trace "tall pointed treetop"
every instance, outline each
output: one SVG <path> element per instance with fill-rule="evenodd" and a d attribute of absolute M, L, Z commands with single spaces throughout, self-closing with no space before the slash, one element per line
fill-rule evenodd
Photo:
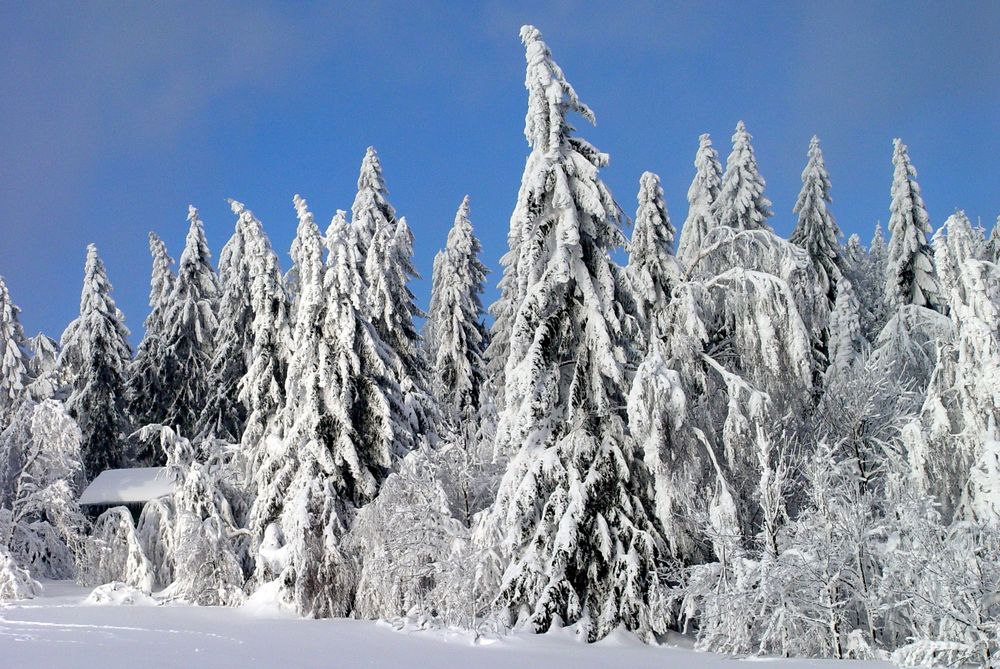
<path fill-rule="evenodd" d="M 5 281 L 0 276 L 0 431 L 5 427 L 22 395 L 27 379 L 27 368 L 29 356 L 22 326 L 19 320 L 19 308 L 13 304 Z"/>
<path fill-rule="evenodd" d="M 556 621 L 581 623 L 588 640 L 598 640 L 620 625 L 648 637 L 656 626 L 650 608 L 662 538 L 652 512 L 648 473 L 625 425 L 625 417 L 624 280 L 609 254 L 623 242 L 620 210 L 597 172 L 608 160 L 586 141 L 571 137 L 566 112 L 576 111 L 593 121 L 593 114 L 578 99 L 534 27 L 527 26 L 520 31 L 526 48 L 529 101 L 526 131 L 531 147 L 511 227 L 502 296 L 504 324 L 501 334 L 508 337 L 505 373 L 505 399 L 496 433 L 496 452 L 513 456 L 480 533 L 493 540 L 504 569 L 496 604 L 514 619 L 520 618 L 541 633 Z"/>
<path fill-rule="evenodd" d="M 163 420 L 171 400 L 170 391 L 165 382 L 166 333 L 167 329 L 166 314 L 175 279 L 172 269 L 174 262 L 161 238 L 151 231 L 149 237 L 149 248 L 152 259 L 149 299 L 150 311 L 144 322 L 144 333 L 134 358 L 129 366 L 128 375 L 129 417 L 135 429 Z M 140 439 L 133 454 L 134 461 L 139 464 L 152 464 L 161 461 L 162 453 L 157 440 Z"/>
<path fill-rule="evenodd" d="M 215 350 L 218 325 L 217 310 L 220 290 L 218 278 L 211 264 L 211 257 L 202 222 L 195 207 L 189 205 L 188 216 L 189 228 L 178 266 L 178 273 L 171 292 L 165 315 L 167 326 L 165 341 L 165 383 L 170 403 L 166 413 L 158 422 L 172 427 L 183 435 L 193 435 L 198 418 L 204 407 L 210 392 L 211 378 L 210 368 Z"/>
<path fill-rule="evenodd" d="M 840 238 L 842 234 L 827 206 L 833 201 L 830 195 L 831 184 L 818 139 L 815 135 L 810 141 L 807 165 L 802 173 L 802 187 L 793 210 L 798 216 L 798 222 L 789 240 L 807 251 L 815 268 L 822 292 L 826 295 L 832 310 L 836 295 L 836 287 L 841 273 L 840 264 Z"/>
<path fill-rule="evenodd" d="M 638 197 L 638 206 L 629 256 L 628 271 L 635 295 L 635 299 L 643 322 L 647 341 L 659 332 L 659 325 L 654 322 L 665 311 L 673 287 L 680 279 L 680 271 L 673 253 L 674 228 L 667 212 L 659 177 L 651 172 L 646 172 L 641 176 Z"/>
<path fill-rule="evenodd" d="M 77 421 L 83 436 L 81 449 L 86 476 L 91 479 L 105 469 L 121 466 L 123 462 L 125 433 L 128 423 L 126 415 L 126 370 L 131 359 L 131 351 L 128 341 L 129 332 L 125 326 L 123 316 L 111 296 L 112 288 L 95 246 L 88 245 L 80 304 L 80 314 L 67 328 L 62 337 L 60 361 L 72 386 L 67 405 L 69 412 Z"/>
<path fill-rule="evenodd" d="M 746 129 L 743 121 L 739 121 L 732 139 L 733 147 L 727 161 L 719 195 L 714 204 L 714 211 L 719 223 L 739 230 L 749 230 L 766 228 L 766 219 L 772 215 L 771 202 L 763 195 L 765 183 L 759 172 L 751 141 L 752 137 Z"/>
<path fill-rule="evenodd" d="M 357 237 L 360 250 L 365 253 L 379 229 L 395 224 L 395 211 L 388 200 L 388 192 L 384 179 L 379 157 L 374 147 L 368 147 L 362 162 L 357 185 L 358 190 L 351 210 L 352 216 L 352 223 L 358 227 Z"/>
<path fill-rule="evenodd" d="M 561 68 L 556 64 L 548 47 L 542 40 L 540 31 L 532 25 L 524 25 L 519 32 L 526 49 L 527 70 L 525 84 L 529 94 L 524 133 L 532 149 L 545 151 L 562 148 L 562 143 L 569 135 L 572 129 L 566 122 L 566 115 L 570 112 L 576 112 L 592 123 L 596 122 L 595 116 L 588 106 L 581 102 L 574 89 L 565 79 Z"/>
<path fill-rule="evenodd" d="M 699 146 L 694 163 L 696 171 L 687 194 L 689 206 L 687 217 L 682 228 L 677 255 L 686 266 L 692 264 L 699 254 L 704 238 L 717 223 L 713 208 L 714 203 L 720 193 L 723 171 L 717 153 L 708 134 L 702 134 L 699 138 Z"/>
<path fill-rule="evenodd" d="M 892 308 L 910 304 L 938 309 L 939 294 L 933 261 L 933 254 L 927 242 L 927 236 L 932 231 L 916 177 L 917 173 L 910 160 L 906 145 L 898 138 L 893 140 L 894 153 L 893 157 L 894 173 L 891 194 L 889 229 L 891 235 L 888 248 L 885 291 L 886 302 Z"/>
<path fill-rule="evenodd" d="M 483 313 L 481 295 L 487 270 L 479 258 L 481 244 L 474 234 L 470 218 L 469 199 L 466 195 L 458 209 L 444 249 L 436 255 L 433 267 L 431 302 L 423 334 L 431 375 L 430 389 L 439 402 L 446 417 L 453 420 L 473 420 L 479 407 L 479 396 L 485 373 L 483 355 L 484 336 L 481 320 Z"/>
<path fill-rule="evenodd" d="M 546 208 L 567 206 L 565 181 L 560 184 L 557 203 L 553 199 L 556 195 L 545 180 L 554 176 L 553 165 L 561 163 L 566 167 L 561 172 L 564 179 L 576 178 L 585 181 L 595 180 L 595 188 L 586 194 L 586 210 L 605 214 L 614 224 L 596 232 L 611 235 L 604 242 L 617 247 L 625 241 L 619 226 L 621 213 L 606 187 L 596 176 L 597 169 L 607 164 L 608 157 L 584 140 L 571 136 L 573 129 L 565 117 L 574 111 L 592 123 L 596 121 L 593 112 L 579 98 L 534 26 L 524 25 L 520 32 L 527 62 L 525 84 L 528 94 L 528 105 L 525 120 L 525 136 L 532 150 L 526 161 L 516 205 L 511 217 L 508 238 L 509 251 L 502 257 L 503 275 L 499 283 L 500 297 L 489 309 L 495 318 L 487 355 L 490 378 L 498 407 L 505 401 L 505 371 L 515 310 L 525 295 L 529 278 L 523 274 L 522 257 L 537 252 L 538 230 L 553 219 L 553 213 Z M 566 156 L 571 152 L 580 157 L 580 161 L 571 165 Z"/>

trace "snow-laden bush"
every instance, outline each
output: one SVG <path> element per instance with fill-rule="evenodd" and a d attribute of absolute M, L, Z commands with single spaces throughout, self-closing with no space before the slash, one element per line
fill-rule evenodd
<path fill-rule="evenodd" d="M 82 584 L 93 586 L 119 581 L 146 593 L 152 592 L 156 580 L 153 568 L 143 551 L 141 543 L 135 531 L 131 515 L 127 508 L 118 506 L 108 509 L 97 518 L 86 546 L 84 565 L 78 578 Z"/>
<path fill-rule="evenodd" d="M 37 575 L 53 578 L 72 578 L 76 572 L 76 561 L 83 544 L 86 521 L 79 509 L 77 497 L 82 471 L 80 448 L 81 434 L 76 422 L 67 414 L 61 402 L 49 399 L 36 403 L 27 400 L 20 405 L 10 425 L 0 435 L 0 546 L 6 546 L 18 563 Z"/>
<path fill-rule="evenodd" d="M 33 598 L 41 594 L 42 590 L 41 584 L 34 580 L 26 569 L 20 567 L 9 552 L 0 548 L 0 601 L 8 601 Z"/>
<path fill-rule="evenodd" d="M 197 460 L 194 445 L 169 427 L 154 427 L 159 433 L 162 447 L 167 453 L 168 470 L 175 481 L 175 489 L 170 503 L 148 508 L 143 515 L 145 522 L 140 521 L 142 542 L 152 550 L 156 560 L 155 572 L 162 580 L 170 573 L 173 578 L 163 595 L 201 605 L 239 605 L 244 600 L 244 575 L 233 539 L 240 533 L 222 484 L 226 465 L 216 457 L 208 457 L 205 463 Z"/>
<path fill-rule="evenodd" d="M 105 606 L 158 605 L 157 601 L 147 593 L 135 587 L 119 581 L 114 581 L 96 587 L 83 602 L 87 605 Z"/>
<path fill-rule="evenodd" d="M 460 556 L 468 544 L 469 530 L 454 516 L 441 474 L 443 453 L 426 446 L 409 454 L 402 462 L 398 473 L 389 476 L 377 498 L 360 511 L 344 544 L 355 558 L 359 567 L 353 614 L 367 618 L 388 618 L 422 613 L 451 624 L 470 624 L 475 618 L 477 601 L 472 594 L 474 584 L 465 565 L 459 563 Z"/>

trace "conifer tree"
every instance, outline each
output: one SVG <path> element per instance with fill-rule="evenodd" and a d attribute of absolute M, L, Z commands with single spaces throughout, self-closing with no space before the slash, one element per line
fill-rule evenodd
<path fill-rule="evenodd" d="M 214 351 L 210 368 L 207 401 L 199 415 L 195 435 L 222 439 L 230 443 L 239 442 L 246 418 L 246 408 L 239 400 L 238 386 L 246 372 L 252 341 L 251 323 L 253 315 L 249 297 L 251 279 L 246 254 L 252 227 L 260 228 L 260 224 L 242 203 L 230 199 L 230 206 L 237 219 L 234 232 L 221 251 L 218 266 L 220 290 L 217 306 L 218 327 L 215 334 Z"/>
<path fill-rule="evenodd" d="M 29 397 L 36 402 L 52 398 L 64 400 L 65 390 L 59 365 L 59 347 L 57 341 L 40 332 L 28 340 L 28 347 L 31 357 L 28 363 L 29 384 L 26 390 Z"/>
<path fill-rule="evenodd" d="M 322 390 L 318 372 L 318 363 L 323 342 L 326 304 L 323 292 L 324 269 L 323 252 L 323 239 L 304 198 L 295 194 L 293 201 L 299 222 L 291 250 L 291 259 L 296 268 L 298 293 L 293 324 L 292 349 L 288 362 L 283 405 L 271 436 L 262 441 L 249 455 L 252 475 L 252 487 L 256 494 L 250 516 L 250 528 L 256 542 L 262 541 L 266 528 L 280 516 L 289 485 L 296 469 L 297 445 L 313 439 L 322 415 Z M 273 579 L 279 573 L 270 569 L 268 561 L 258 561 L 256 579 L 259 583 Z"/>
<path fill-rule="evenodd" d="M 878 258 L 863 246 L 857 234 L 852 234 L 842 252 L 843 276 L 851 283 L 853 295 L 857 302 L 862 335 L 869 342 L 874 341 L 885 322 L 884 291 L 884 273 L 879 270 L 885 265 L 878 264 Z M 873 245 L 872 251 L 878 251 Z"/>
<path fill-rule="evenodd" d="M 445 416 L 452 421 L 475 422 L 480 403 L 480 395 L 485 373 L 484 351 L 485 335 L 482 319 L 484 314 L 481 299 L 487 269 L 479 258 L 482 248 L 469 219 L 469 199 L 466 195 L 458 209 L 444 249 L 436 255 L 433 267 L 431 299 L 423 339 L 431 374 L 430 390 L 437 399 Z"/>
<path fill-rule="evenodd" d="M 986 250 L 986 255 L 985 259 L 996 264 L 1000 264 L 1000 216 L 998 216 L 987 243 Z"/>
<path fill-rule="evenodd" d="M 220 276 L 222 291 L 219 302 L 219 326 L 211 371 L 212 393 L 200 419 L 199 433 L 224 439 L 232 443 L 243 441 L 245 446 L 259 441 L 269 420 L 280 405 L 283 388 L 288 329 L 288 298 L 276 256 L 259 220 L 240 202 L 230 200 L 231 208 L 238 218 L 235 232 L 220 256 Z M 242 440 L 250 412 L 255 412 L 253 434 L 248 442 Z"/>
<path fill-rule="evenodd" d="M 248 301 L 252 317 L 248 325 L 251 334 L 247 368 L 238 385 L 239 399 L 248 414 L 241 439 L 245 455 L 252 455 L 258 449 L 284 402 L 285 382 L 291 343 L 291 327 L 289 317 L 289 300 L 281 273 L 278 259 L 259 221 L 245 209 L 241 215 L 247 223 L 247 242 L 244 254 L 249 280 Z"/>
<path fill-rule="evenodd" d="M 939 291 L 935 275 L 932 252 L 927 242 L 927 235 L 932 231 L 919 186 L 916 180 L 917 173 L 910 161 L 906 147 L 899 138 L 893 140 L 894 152 L 893 158 L 894 172 L 891 194 L 889 229 L 891 235 L 887 253 L 887 271 L 885 287 L 885 299 L 890 309 L 894 310 L 900 306 L 910 304 L 935 309 L 939 307 Z"/>
<path fill-rule="evenodd" d="M 656 321 L 662 316 L 671 296 L 672 289 L 681 280 L 681 272 L 673 252 L 675 230 L 668 215 L 658 175 L 646 171 L 641 177 L 638 195 L 638 206 L 630 248 L 627 274 L 633 287 L 634 297 L 640 319 L 643 325 L 643 334 L 647 343 L 662 332 L 663 324 Z"/>
<path fill-rule="evenodd" d="M 82 433 L 81 449 L 85 473 L 88 479 L 92 479 L 106 469 L 123 465 L 124 445 L 128 423 L 126 412 L 126 371 L 131 359 L 131 350 L 127 340 L 129 333 L 124 323 L 124 317 L 111 296 L 112 288 L 95 245 L 88 245 L 79 315 L 67 328 L 62 337 L 60 360 L 72 387 L 67 403 L 68 411 L 78 423 Z"/>
<path fill-rule="evenodd" d="M 626 382 L 619 272 L 608 255 L 625 240 L 619 226 L 622 214 L 597 172 L 609 159 L 587 142 L 572 136 L 566 115 L 575 111 L 591 122 L 595 118 L 564 77 L 536 28 L 524 25 L 520 34 L 526 48 L 528 103 L 525 132 L 531 149 L 510 236 L 514 241 L 506 260 L 507 276 L 517 278 L 517 291 L 507 292 L 513 317 L 506 373 L 506 400 L 497 433 L 498 450 L 515 453 L 479 538 L 495 537 L 505 569 L 496 605 L 541 633 L 557 622 L 581 622 L 587 639 L 596 641 L 621 624 L 647 638 L 657 626 L 652 610 L 659 583 L 655 566 L 663 543 L 650 510 L 650 478 L 627 430 L 623 408 Z"/>
<path fill-rule="evenodd" d="M 743 122 L 739 121 L 732 139 L 733 147 L 727 159 L 726 168 L 718 195 L 713 204 L 713 212 L 719 225 L 728 226 L 737 230 L 751 230 L 767 228 L 766 219 L 772 215 L 771 203 L 763 194 L 765 183 L 759 172 L 751 141 L 752 137 L 748 132 Z"/>
<path fill-rule="evenodd" d="M 12 301 L 7 287 L 2 277 L 0 277 L 0 431 L 8 424 L 18 403 L 22 399 L 28 375 L 28 363 L 29 355 L 19 317 L 20 310 Z"/>
<path fill-rule="evenodd" d="M 374 147 L 369 146 L 363 159 L 357 185 L 357 193 L 351 211 L 351 222 L 358 227 L 357 240 L 362 260 L 366 257 L 368 250 L 377 232 L 384 227 L 394 228 L 396 220 L 395 211 L 388 200 L 388 191 L 385 184 L 380 159 Z"/>
<path fill-rule="evenodd" d="M 168 405 L 165 413 L 158 422 L 173 428 L 182 435 L 193 435 L 200 415 L 209 398 L 211 390 L 211 367 L 215 346 L 219 292 L 218 278 L 210 263 L 211 256 L 197 209 L 191 206 L 188 213 L 189 229 L 179 263 L 178 270 L 164 313 L 166 326 L 164 366 L 165 386 L 168 390 Z"/>
<path fill-rule="evenodd" d="M 842 234 L 827 206 L 832 202 L 830 195 L 831 184 L 820 147 L 818 138 L 814 136 L 810 141 L 807 165 L 802 173 L 802 187 L 793 210 L 798 216 L 798 222 L 789 240 L 807 251 L 812 261 L 819 283 L 820 291 L 827 297 L 831 310 L 836 299 L 837 284 L 841 274 L 840 247 L 839 239 Z"/>
<path fill-rule="evenodd" d="M 410 279 L 418 276 L 412 264 L 412 234 L 404 218 L 399 218 L 394 224 L 380 227 L 372 240 L 364 264 L 364 275 L 366 283 L 367 314 L 380 338 L 390 349 L 399 366 L 395 371 L 395 377 L 404 394 L 408 419 L 416 433 L 427 434 L 434 432 L 434 418 L 435 408 L 427 392 L 428 376 L 427 362 L 413 319 L 426 316 L 415 303 L 415 298 L 408 285 Z M 364 231 L 359 228 L 356 237 Z"/>
<path fill-rule="evenodd" d="M 144 322 L 144 334 L 128 371 L 129 416 L 134 428 L 140 428 L 146 425 L 158 423 L 166 416 L 170 403 L 169 390 L 166 384 L 166 341 L 167 325 L 165 314 L 175 278 L 172 269 L 174 261 L 169 255 L 165 244 L 155 233 L 149 232 L 149 247 L 152 259 L 149 299 L 150 312 Z M 159 461 L 162 456 L 158 443 L 139 441 L 134 446 L 133 459 L 139 464 L 151 464 Z"/>
<path fill-rule="evenodd" d="M 689 205 L 688 214 L 681 231 L 677 255 L 684 265 L 688 266 L 692 264 L 700 251 L 706 235 L 717 223 L 714 211 L 714 203 L 720 192 L 723 172 L 717 153 L 708 134 L 702 134 L 699 138 L 699 146 L 694 163 L 696 170 L 695 176 L 689 188 L 687 196 Z"/>
<path fill-rule="evenodd" d="M 401 393 L 393 375 L 399 363 L 366 317 L 364 286 L 357 247 L 357 229 L 341 221 L 331 232 L 329 261 L 322 272 L 320 234 L 302 204 L 300 211 L 300 238 L 296 240 L 303 298 L 296 325 L 297 346 L 289 368 L 287 402 L 282 416 L 284 441 L 293 457 L 287 457 L 270 485 L 262 493 L 254 510 L 257 524 L 273 519 L 266 525 L 257 568 L 265 576 L 277 576 L 281 597 L 303 614 L 318 617 L 345 615 L 350 611 L 351 590 L 348 566 L 339 544 L 357 508 L 372 500 L 401 450 L 399 444 L 409 427 L 398 422 L 402 407 Z M 281 557 L 274 558 L 274 544 L 282 546 Z"/>

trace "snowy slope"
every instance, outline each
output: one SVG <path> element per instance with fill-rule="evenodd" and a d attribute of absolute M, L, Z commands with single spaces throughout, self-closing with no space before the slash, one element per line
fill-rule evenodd
<path fill-rule="evenodd" d="M 590 667 L 655 667 L 736 668 L 747 663 L 677 648 L 644 646 L 631 636 L 613 634 L 598 644 L 588 645 L 575 641 L 568 631 L 541 636 L 518 635 L 476 644 L 467 635 L 442 632 L 399 633 L 385 624 L 352 620 L 308 620 L 255 615 L 241 609 L 179 606 L 90 606 L 82 604 L 90 590 L 61 582 L 47 582 L 43 597 L 0 608 L 0 665 L 5 669 L 22 669 L 47 667 L 112 669 L 140 667 L 144 669 L 188 667 L 222 668 L 279 667 L 285 669 L 319 667 L 342 669 L 354 667 L 430 667 L 441 669 L 532 667 L 586 669 Z M 845 667 L 865 669 L 890 665 L 857 662 L 765 660 L 784 667 Z"/>

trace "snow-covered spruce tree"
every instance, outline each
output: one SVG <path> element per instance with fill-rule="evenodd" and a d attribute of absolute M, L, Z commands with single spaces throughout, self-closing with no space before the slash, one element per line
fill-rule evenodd
<path fill-rule="evenodd" d="M 291 346 L 291 325 L 289 317 L 289 300 L 281 274 L 278 259 L 259 221 L 250 214 L 248 224 L 248 238 L 244 258 L 248 266 L 249 286 L 249 302 L 252 318 L 248 324 L 251 334 L 251 344 L 248 354 L 248 365 L 238 387 L 240 401 L 246 407 L 247 417 L 241 440 L 243 458 L 251 467 L 255 465 L 254 455 L 259 453 L 265 438 L 285 401 L 285 381 Z"/>
<path fill-rule="evenodd" d="M 240 441 L 246 417 L 246 408 L 239 399 L 238 385 L 246 373 L 252 342 L 251 323 L 253 316 L 250 300 L 250 275 L 246 256 L 249 239 L 262 226 L 241 202 L 230 200 L 231 208 L 237 219 L 234 232 L 221 251 L 218 264 L 219 292 L 216 314 L 218 326 L 215 332 L 212 361 L 208 373 L 208 392 L 205 403 L 200 412 L 194 434 L 206 437 L 223 439 L 231 443 Z"/>
<path fill-rule="evenodd" d="M 647 343 L 662 333 L 667 326 L 659 320 L 664 314 L 664 310 L 671 297 L 672 289 L 681 279 L 682 272 L 673 251 L 675 230 L 669 219 L 659 178 L 655 173 L 646 172 L 641 176 L 638 197 L 638 207 L 629 252 L 629 258 L 626 272 L 632 288 L 644 337 Z"/>
<path fill-rule="evenodd" d="M 85 474 L 91 480 L 105 469 L 121 466 L 124 461 L 125 439 L 129 424 L 126 412 L 127 393 L 126 374 L 131 358 L 131 349 L 127 340 L 129 333 L 124 323 L 124 317 L 111 296 L 112 288 L 95 246 L 91 244 L 88 248 L 80 306 L 80 315 L 68 325 L 62 336 L 60 362 L 72 387 L 66 407 L 78 423 L 83 435 L 82 452 Z"/>
<path fill-rule="evenodd" d="M 890 311 L 908 304 L 935 309 L 939 308 L 939 293 L 931 249 L 927 243 L 926 235 L 932 231 L 919 186 L 916 180 L 917 173 L 910 160 L 906 147 L 899 138 L 893 140 L 894 151 L 893 158 L 894 171 L 891 195 L 889 229 L 891 237 L 888 245 L 885 290 L 885 298 Z"/>
<path fill-rule="evenodd" d="M 152 259 L 149 300 L 150 312 L 144 322 L 144 334 L 128 370 L 129 417 L 133 426 L 137 428 L 164 420 L 171 402 L 166 381 L 166 341 L 167 325 L 165 315 L 174 280 L 172 268 L 174 261 L 169 255 L 165 244 L 155 233 L 149 232 L 149 247 Z M 137 464 L 146 465 L 159 462 L 161 455 L 157 444 L 136 442 L 132 447 L 131 459 Z"/>
<path fill-rule="evenodd" d="M 409 420 L 415 433 L 429 436 L 435 431 L 434 420 L 435 407 L 428 393 L 428 363 L 413 319 L 426 316 L 416 304 L 414 296 L 408 285 L 410 279 L 418 276 L 412 264 L 412 234 L 403 217 L 390 226 L 380 226 L 371 242 L 364 264 L 364 275 L 367 286 L 366 294 L 367 314 L 381 340 L 389 347 L 398 363 L 395 375 L 403 394 Z M 363 233 L 359 227 L 353 237 Z M 410 450 L 416 442 L 411 442 L 406 450 Z"/>
<path fill-rule="evenodd" d="M 322 408 L 317 366 L 324 334 L 323 329 L 326 305 L 323 290 L 324 270 L 323 239 L 304 198 L 295 194 L 293 201 L 299 222 L 290 255 L 296 271 L 297 290 L 292 328 L 292 343 L 285 383 L 284 401 L 271 434 L 258 442 L 247 455 L 250 465 L 251 489 L 256 495 L 250 515 L 249 527 L 256 543 L 261 541 L 267 528 L 280 515 L 289 485 L 296 468 L 296 445 L 282 436 L 299 422 L 298 430 L 307 430 L 300 423 L 308 418 L 314 425 L 318 422 Z M 258 561 L 255 579 L 258 584 L 272 579 L 278 574 L 270 572 L 267 561 Z"/>
<path fill-rule="evenodd" d="M 708 134 L 702 134 L 699 139 L 699 146 L 694 163 L 696 172 L 687 194 L 689 209 L 680 234 L 677 256 L 684 265 L 691 264 L 700 252 L 706 235 L 717 223 L 714 211 L 714 203 L 720 191 L 723 172 L 717 153 Z"/>
<path fill-rule="evenodd" d="M 485 373 L 484 351 L 485 335 L 482 320 L 484 313 L 481 300 L 487 269 L 479 258 L 482 247 L 475 235 L 469 217 L 469 199 L 466 195 L 458 209 L 444 249 L 436 255 L 433 267 L 431 299 L 423 339 L 431 375 L 430 390 L 437 399 L 443 415 L 450 421 L 474 421 L 479 408 L 481 389 Z"/>
<path fill-rule="evenodd" d="M 1000 215 L 997 220 L 992 229 L 984 251 L 984 259 L 996 264 L 1000 264 Z"/>
<path fill-rule="evenodd" d="M 85 556 L 78 579 L 80 583 L 91 587 L 116 581 L 120 581 L 145 593 L 151 593 L 157 580 L 152 565 L 145 555 L 128 509 L 122 506 L 116 506 L 107 510 L 95 520 L 92 531 L 87 539 Z"/>
<path fill-rule="evenodd" d="M 194 434 L 198 418 L 207 402 L 211 391 L 211 368 L 218 326 L 217 307 L 219 296 L 218 278 L 210 263 L 210 253 L 197 209 L 190 205 L 188 215 L 189 227 L 175 280 L 164 311 L 166 330 L 164 341 L 164 382 L 168 404 L 158 422 L 173 427 L 182 434 Z"/>
<path fill-rule="evenodd" d="M 6 549 L 0 546 L 0 602 L 28 599 L 34 598 L 42 593 L 42 587 L 40 583 L 32 578 L 28 571 L 20 567 Z"/>
<path fill-rule="evenodd" d="M 0 492 L 0 547 L 4 547 L 21 567 L 28 569 L 35 576 L 64 579 L 73 577 L 76 572 L 76 561 L 81 549 L 87 522 L 80 512 L 77 500 L 83 473 L 81 458 L 81 432 L 75 421 L 67 414 L 61 402 L 48 399 L 37 403 L 28 400 L 20 404 L 13 421 L 0 435 L 0 460 L 3 464 Z"/>
<path fill-rule="evenodd" d="M 798 216 L 798 222 L 789 240 L 807 251 L 813 263 L 821 290 L 826 295 L 832 310 L 837 294 L 837 284 L 841 275 L 840 247 L 839 238 L 843 235 L 828 208 L 832 200 L 830 194 L 831 184 L 818 139 L 815 135 L 810 141 L 807 165 L 802 174 L 802 187 L 793 210 Z"/>
<path fill-rule="evenodd" d="M 282 462 L 264 466 L 273 473 L 261 488 L 251 517 L 253 527 L 263 538 L 257 557 L 258 581 L 274 580 L 280 598 L 302 614 L 317 617 L 344 615 L 350 611 L 353 591 L 351 566 L 339 544 L 356 509 L 374 499 L 397 454 L 405 452 L 407 442 L 415 438 L 403 405 L 402 394 L 394 374 L 401 364 L 367 318 L 364 285 L 354 228 L 342 221 L 331 230 L 327 242 L 330 252 L 325 271 L 322 262 L 322 241 L 311 217 L 300 200 L 300 232 L 294 248 L 300 270 L 301 299 L 296 316 L 296 347 L 289 364 L 286 401 L 281 418 L 281 450 L 270 443 L 272 461 L 279 452 Z"/>
<path fill-rule="evenodd" d="M 907 437 L 912 469 L 920 474 L 921 488 L 939 502 L 944 520 L 963 519 L 1000 525 L 1000 485 L 995 478 L 996 454 L 993 445 L 998 435 L 996 427 L 1000 420 L 1000 333 L 1000 274 L 995 264 L 972 257 L 971 238 L 974 233 L 964 212 L 958 212 L 949 218 L 935 239 L 935 254 L 942 286 L 946 288 L 942 303 L 949 314 L 955 339 L 940 338 L 937 342 L 937 358 L 923 406 L 921 424 L 910 426 Z"/>
<path fill-rule="evenodd" d="M 732 139 L 733 147 L 727 159 L 726 168 L 720 187 L 719 193 L 713 203 L 713 213 L 718 224 L 741 230 L 767 229 L 766 219 L 772 215 L 771 203 L 763 194 L 765 183 L 759 172 L 749 134 L 743 122 L 739 121 Z"/>
<path fill-rule="evenodd" d="M 486 367 L 484 357 L 486 334 L 482 319 L 484 314 L 481 299 L 487 269 L 479 258 L 481 247 L 469 220 L 469 203 L 467 195 L 458 210 L 445 248 L 435 256 L 430 307 L 423 333 L 423 343 L 429 364 L 431 394 L 436 398 L 442 419 L 442 437 L 446 442 L 435 456 L 441 477 L 446 480 L 451 504 L 469 524 L 473 515 L 492 502 L 501 469 L 492 456 L 492 441 L 480 434 L 480 415 L 484 409 L 482 400 L 490 395 L 485 387 Z"/>
<path fill-rule="evenodd" d="M 52 398 L 64 400 L 67 390 L 62 381 L 62 371 L 59 364 L 59 346 L 57 342 L 43 333 L 40 332 L 28 340 L 28 347 L 31 357 L 28 363 L 28 372 L 30 380 L 26 389 L 27 395 L 30 399 L 37 402 Z"/>
<path fill-rule="evenodd" d="M 385 184 L 380 159 L 374 147 L 369 146 L 363 159 L 357 184 L 357 193 L 351 209 L 351 221 L 358 229 L 357 237 L 358 249 L 363 262 L 376 233 L 383 228 L 394 229 L 396 221 L 395 211 L 388 200 L 388 191 Z"/>
<path fill-rule="evenodd" d="M 829 361 L 829 365 L 826 371 L 826 382 L 829 383 L 833 376 L 847 374 L 853 366 L 859 363 L 867 352 L 869 345 L 863 334 L 860 316 L 860 306 L 855 296 L 853 287 L 849 279 L 843 277 L 838 283 L 837 296 L 830 317 L 828 329 L 829 337 L 827 353 Z"/>
<path fill-rule="evenodd" d="M 2 277 L 0 277 L 0 430 L 6 427 L 23 396 L 25 386 L 28 380 L 28 361 L 30 355 L 19 318 L 20 309 L 12 302 L 7 286 Z"/>
<path fill-rule="evenodd" d="M 510 236 L 518 240 L 507 259 L 508 273 L 520 283 L 512 311 L 510 353 L 506 369 L 506 400 L 497 432 L 498 450 L 514 453 L 495 502 L 479 532 L 479 541 L 495 541 L 505 568 L 495 603 L 502 613 L 540 633 L 562 623 L 580 623 L 582 636 L 593 642 L 621 625 L 647 638 L 662 625 L 655 612 L 659 584 L 657 566 L 663 544 L 652 509 L 652 493 L 648 472 L 627 429 L 623 407 L 627 381 L 622 333 L 621 273 L 608 254 L 625 241 L 619 225 L 622 213 L 597 173 L 609 158 L 572 134 L 566 116 L 573 111 L 592 121 L 594 116 L 565 79 L 536 28 L 524 25 L 520 34 L 526 48 L 528 103 L 525 133 L 532 150 Z"/>
<path fill-rule="evenodd" d="M 878 260 L 874 254 L 875 248 L 867 249 L 862 244 L 858 235 L 852 233 L 841 253 L 844 277 L 850 281 L 853 293 L 858 303 L 862 335 L 870 342 L 875 340 L 885 323 L 884 286 L 884 274 L 881 270 L 884 266 L 878 264 Z"/>

